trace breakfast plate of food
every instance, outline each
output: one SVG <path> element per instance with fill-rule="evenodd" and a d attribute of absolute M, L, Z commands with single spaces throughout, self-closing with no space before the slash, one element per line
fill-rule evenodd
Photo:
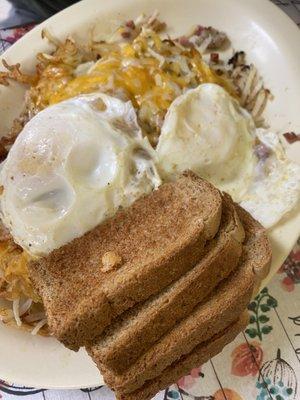
<path fill-rule="evenodd" d="M 274 275 L 299 236 L 300 150 L 299 80 L 300 58 L 298 29 L 283 13 L 267 1 L 230 0 L 223 2 L 204 0 L 127 1 L 115 0 L 102 4 L 94 0 L 84 0 L 61 12 L 35 28 L 3 54 L 0 75 L 0 191 L 0 332 L 0 378 L 26 385 L 49 388 L 83 388 L 107 383 L 121 400 L 146 400 L 222 350 L 247 324 L 246 308 L 253 295 Z"/>

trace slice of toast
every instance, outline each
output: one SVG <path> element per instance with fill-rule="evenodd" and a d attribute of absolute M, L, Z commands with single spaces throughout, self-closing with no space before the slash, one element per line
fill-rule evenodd
<path fill-rule="evenodd" d="M 33 284 L 42 298 L 45 307 L 49 325 L 52 333 L 69 348 L 76 350 L 81 346 L 89 343 L 109 325 L 114 318 L 136 304 L 159 292 L 193 267 L 203 252 L 206 241 L 212 239 L 217 232 L 220 224 L 222 199 L 220 193 L 211 184 L 189 172 L 184 174 L 175 182 L 165 184 L 149 195 L 139 199 L 127 209 L 119 211 L 115 216 L 81 237 L 54 251 L 46 257 L 30 263 L 29 270 Z"/>
<path fill-rule="evenodd" d="M 120 393 L 128 393 L 140 387 L 147 381 L 152 379 L 161 374 L 164 369 L 184 355 L 189 353 L 198 344 L 209 339 L 212 335 L 216 334 L 224 329 L 237 318 L 246 307 L 258 283 L 268 272 L 271 259 L 271 249 L 264 228 L 247 213 L 238 207 L 237 209 L 245 229 L 246 239 L 240 264 L 236 271 L 220 284 L 212 294 L 202 303 L 198 305 L 188 317 L 183 320 L 164 336 L 123 373 L 117 374 L 101 363 L 98 358 L 93 357 L 104 377 L 105 382 Z"/>
<path fill-rule="evenodd" d="M 159 391 L 179 380 L 179 378 L 190 373 L 191 369 L 201 365 L 208 361 L 208 360 L 222 351 L 225 346 L 235 339 L 235 338 L 247 325 L 249 317 L 247 312 L 244 312 L 237 321 L 229 326 L 222 332 L 216 335 L 206 342 L 204 342 L 195 347 L 190 353 L 182 357 L 163 371 L 161 375 L 152 380 L 148 381 L 145 385 L 135 391 L 128 394 L 124 394 L 116 393 L 117 400 L 150 400 Z"/>
<path fill-rule="evenodd" d="M 237 267 L 242 251 L 242 243 L 245 236 L 243 228 L 231 199 L 227 194 L 223 198 L 221 223 L 218 235 L 205 246 L 205 252 L 200 262 L 177 281 L 173 283 L 162 292 L 156 295 L 137 307 L 123 314 L 115 323 L 108 327 L 103 336 L 97 340 L 95 345 L 90 346 L 87 350 L 97 363 L 104 365 L 116 373 L 122 373 L 128 368 L 164 334 L 177 324 L 181 319 L 190 314 L 195 306 L 207 296 L 219 282 L 225 278 Z"/>

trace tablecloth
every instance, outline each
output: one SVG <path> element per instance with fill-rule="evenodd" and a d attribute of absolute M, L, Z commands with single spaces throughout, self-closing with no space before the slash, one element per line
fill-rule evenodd
<path fill-rule="evenodd" d="M 250 322 L 246 330 L 242 333 L 218 355 L 205 364 L 192 370 L 188 376 L 182 378 L 175 384 L 155 396 L 154 400 L 300 400 L 300 239 L 274 278 L 248 306 Z M 77 390 L 53 390 L 29 388 L 6 382 L 0 380 L 0 400 L 14 400 L 20 396 L 35 400 L 114 400 L 114 395 L 106 386 Z M 17 29 L 0 31 L 0 53 L 33 27 L 29 25 Z M 275 4 L 282 8 L 300 27 L 300 0 L 272 0 Z"/>

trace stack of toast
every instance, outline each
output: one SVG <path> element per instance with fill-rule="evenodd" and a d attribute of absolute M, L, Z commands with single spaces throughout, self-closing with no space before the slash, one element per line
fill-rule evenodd
<path fill-rule="evenodd" d="M 248 321 L 246 309 L 247 305 L 269 268 L 271 257 L 270 245 L 264 229 L 249 214 L 234 203 L 228 195 L 220 193 L 214 186 L 188 171 L 175 182 L 165 184 L 151 194 L 140 199 L 127 209 L 121 210 L 112 218 L 81 237 L 56 250 L 46 257 L 30 263 L 30 274 L 35 287 L 42 298 L 46 309 L 49 326 L 53 334 L 68 347 L 75 350 L 84 345 L 97 365 L 108 385 L 113 389 L 120 400 L 146 400 L 216 354 L 244 328 Z"/>

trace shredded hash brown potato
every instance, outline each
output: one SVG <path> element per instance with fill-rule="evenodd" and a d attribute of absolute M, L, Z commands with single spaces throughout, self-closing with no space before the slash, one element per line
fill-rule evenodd
<path fill-rule="evenodd" d="M 27 268 L 29 257 L 19 246 L 15 244 L 6 229 L 1 224 L 0 229 L 0 299 L 5 299 L 12 307 L 0 307 L 0 321 L 11 326 L 21 326 L 25 329 L 34 333 L 34 330 L 40 322 L 44 319 L 45 323 L 38 326 L 40 333 L 45 335 L 49 333 L 46 324 L 45 315 L 40 297 L 35 292 L 33 288 L 29 277 Z"/>
<path fill-rule="evenodd" d="M 29 258 L 25 252 L 10 239 L 0 243 L 0 261 L 2 276 L 0 279 L 0 297 L 4 298 L 11 301 L 18 299 L 21 295 L 30 298 L 36 302 L 40 301 L 39 297 L 37 296 L 32 287 L 28 274 L 27 266 Z"/>
<path fill-rule="evenodd" d="M 134 21 L 130 20 L 121 25 L 108 41 L 91 41 L 83 46 L 68 37 L 63 43 L 46 31 L 42 31 L 42 36 L 54 45 L 55 49 L 51 54 L 43 53 L 36 54 L 37 62 L 35 71 L 31 76 L 22 72 L 20 64 L 10 65 L 3 61 L 6 72 L 0 72 L 0 84 L 7 86 L 11 80 L 27 85 L 24 111 L 14 122 L 9 133 L 0 139 L 0 160 L 4 159 L 22 128 L 34 115 L 48 106 L 80 94 L 101 91 L 125 100 L 130 100 L 135 108 L 143 134 L 148 137 L 152 145 L 156 145 L 160 134 L 160 130 L 166 113 L 173 100 L 188 89 L 196 87 L 202 83 L 216 83 L 220 85 L 251 113 L 257 125 L 262 123 L 262 113 L 270 96 L 269 90 L 265 89 L 261 78 L 253 65 L 246 65 L 245 52 L 237 52 L 228 60 L 222 60 L 219 51 L 230 45 L 227 35 L 211 27 L 196 26 L 189 35 L 171 39 L 165 32 L 166 24 L 158 19 L 157 12 L 149 17 L 142 15 Z M 29 257 L 21 248 L 14 243 L 8 232 L 0 228 L 0 298 L 5 299 L 10 305 L 0 310 L 0 319 L 5 323 L 21 327 L 33 333 L 49 334 L 45 314 L 41 300 L 32 287 L 27 268 Z"/>

